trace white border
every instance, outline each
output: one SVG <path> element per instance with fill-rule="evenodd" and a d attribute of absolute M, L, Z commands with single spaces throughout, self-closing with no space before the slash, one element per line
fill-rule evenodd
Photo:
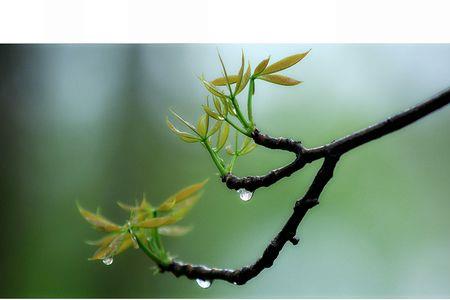
<path fill-rule="evenodd" d="M 352 42 L 389 43 L 435 43 L 450 42 L 450 1 L 446 0 L 415 1 L 411 0 L 227 0 L 216 1 L 200 0 L 143 0 L 129 1 L 107 0 L 0 0 L 0 41 L 11 43 L 35 42 L 54 43 L 86 43 L 166 43 L 170 42 L 183 43 L 201 42 L 216 43 L 306 42 L 311 43 L 333 42 L 344 43 Z"/>

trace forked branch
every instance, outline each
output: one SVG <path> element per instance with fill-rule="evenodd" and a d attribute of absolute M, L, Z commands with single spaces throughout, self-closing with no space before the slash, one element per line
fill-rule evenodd
<path fill-rule="evenodd" d="M 277 149 L 291 152 L 296 155 L 296 159 L 290 164 L 281 168 L 270 171 L 266 176 L 251 176 L 240 178 L 230 174 L 225 175 L 222 179 L 230 189 L 236 189 L 243 188 L 252 191 L 264 186 L 269 186 L 303 168 L 306 164 L 324 157 L 324 162 L 304 196 L 295 203 L 292 214 L 284 226 L 266 248 L 260 258 L 253 264 L 236 270 L 211 268 L 199 265 L 194 265 L 173 260 L 167 265 L 159 265 L 161 272 L 172 272 L 176 277 L 185 276 L 191 279 L 198 279 L 211 281 L 216 280 L 223 280 L 240 285 L 255 277 L 263 270 L 271 266 L 288 240 L 297 245 L 298 240 L 295 236 L 298 228 L 306 213 L 313 207 L 319 203 L 319 196 L 333 175 L 334 170 L 340 156 L 357 147 L 400 129 L 420 119 L 446 105 L 450 102 L 450 90 L 446 90 L 426 101 L 374 125 L 317 148 L 305 148 L 299 142 L 284 138 L 275 138 L 262 134 L 257 129 L 253 133 L 253 138 L 256 143 L 270 149 Z"/>

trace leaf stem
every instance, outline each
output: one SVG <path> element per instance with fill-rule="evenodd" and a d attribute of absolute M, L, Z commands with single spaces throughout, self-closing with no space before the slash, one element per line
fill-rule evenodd
<path fill-rule="evenodd" d="M 238 131 L 247 136 L 251 137 L 251 134 L 238 127 L 238 126 L 227 117 L 224 116 L 224 120 L 228 123 Z"/>
<path fill-rule="evenodd" d="M 227 173 L 226 172 L 224 166 L 221 164 L 216 152 L 214 152 L 209 143 L 205 138 L 203 141 L 202 139 L 202 143 L 209 153 L 214 163 L 218 169 L 222 177 L 223 176 Z"/>
<path fill-rule="evenodd" d="M 238 102 L 235 96 L 234 95 L 230 97 L 231 102 L 232 100 L 233 106 L 234 106 L 236 110 L 237 116 L 240 121 L 245 128 L 246 129 L 248 130 L 250 127 L 248 123 L 242 113 L 240 109 L 239 103 Z"/>
<path fill-rule="evenodd" d="M 250 80 L 248 92 L 247 111 L 251 129 L 253 130 L 254 128 L 253 114 L 252 107 L 252 103 L 254 87 L 254 78 L 252 77 L 251 76 Z"/>

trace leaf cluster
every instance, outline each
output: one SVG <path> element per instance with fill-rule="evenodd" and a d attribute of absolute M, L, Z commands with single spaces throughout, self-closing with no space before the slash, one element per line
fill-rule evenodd
<path fill-rule="evenodd" d="M 255 125 L 253 118 L 252 100 L 255 93 L 255 80 L 261 80 L 275 84 L 287 86 L 294 86 L 302 82 L 278 73 L 300 62 L 310 51 L 287 57 L 269 65 L 270 57 L 260 62 L 252 72 L 250 61 L 246 65 L 244 52 L 241 56 L 241 65 L 236 75 L 229 75 L 220 54 L 219 58 L 222 69 L 222 76 L 210 81 L 206 80 L 203 76 L 198 77 L 208 93 L 206 103 L 202 105 L 204 114 L 200 116 L 196 126 L 188 122 L 175 112 L 170 110 L 173 116 L 191 132 L 181 131 L 166 117 L 168 128 L 186 143 L 201 143 L 209 153 L 214 163 L 222 176 L 232 171 L 235 162 L 238 157 L 250 153 L 256 146 L 251 138 Z M 225 147 L 230 134 L 230 128 L 235 131 L 235 146 L 228 145 L 225 149 L 227 153 L 233 157 L 227 164 L 221 156 L 221 150 Z M 247 107 L 247 117 L 245 117 L 237 98 L 248 86 Z M 238 145 L 238 134 L 243 135 L 242 146 Z M 210 106 L 210 97 L 213 101 Z"/>
<path fill-rule="evenodd" d="M 89 260 L 101 260 L 110 259 L 130 248 L 141 249 L 145 253 L 156 263 L 160 265 L 170 263 L 170 258 L 162 243 L 161 236 L 178 236 L 183 235 L 190 231 L 191 227 L 173 225 L 182 220 L 189 211 L 202 195 L 202 189 L 208 180 L 203 181 L 184 188 L 169 197 L 158 206 L 154 208 L 148 201 L 144 195 L 142 200 L 134 205 L 130 205 L 118 202 L 118 206 L 124 210 L 129 214 L 128 220 L 122 225 L 118 225 L 104 217 L 99 212 L 95 213 L 89 211 L 78 205 L 79 212 L 86 221 L 92 225 L 94 229 L 106 233 L 101 239 L 94 241 L 88 241 L 87 243 L 98 248 Z"/>

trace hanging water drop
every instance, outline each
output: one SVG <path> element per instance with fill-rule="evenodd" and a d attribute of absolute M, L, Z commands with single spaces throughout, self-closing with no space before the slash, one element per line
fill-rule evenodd
<path fill-rule="evenodd" d="M 196 279 L 197 284 L 202 288 L 205 289 L 209 288 L 211 285 L 211 281 L 208 280 Z"/>
<path fill-rule="evenodd" d="M 113 262 L 113 257 L 105 257 L 102 261 L 104 264 L 108 266 L 112 264 Z"/>
<path fill-rule="evenodd" d="M 139 243 L 138 245 L 137 239 L 135 235 L 131 235 L 131 237 L 133 245 L 134 248 L 137 249 L 139 248 Z"/>
<path fill-rule="evenodd" d="M 244 201 L 248 201 L 252 199 L 253 194 L 252 192 L 247 190 L 243 188 L 242 188 L 237 191 L 239 193 L 240 199 Z"/>

